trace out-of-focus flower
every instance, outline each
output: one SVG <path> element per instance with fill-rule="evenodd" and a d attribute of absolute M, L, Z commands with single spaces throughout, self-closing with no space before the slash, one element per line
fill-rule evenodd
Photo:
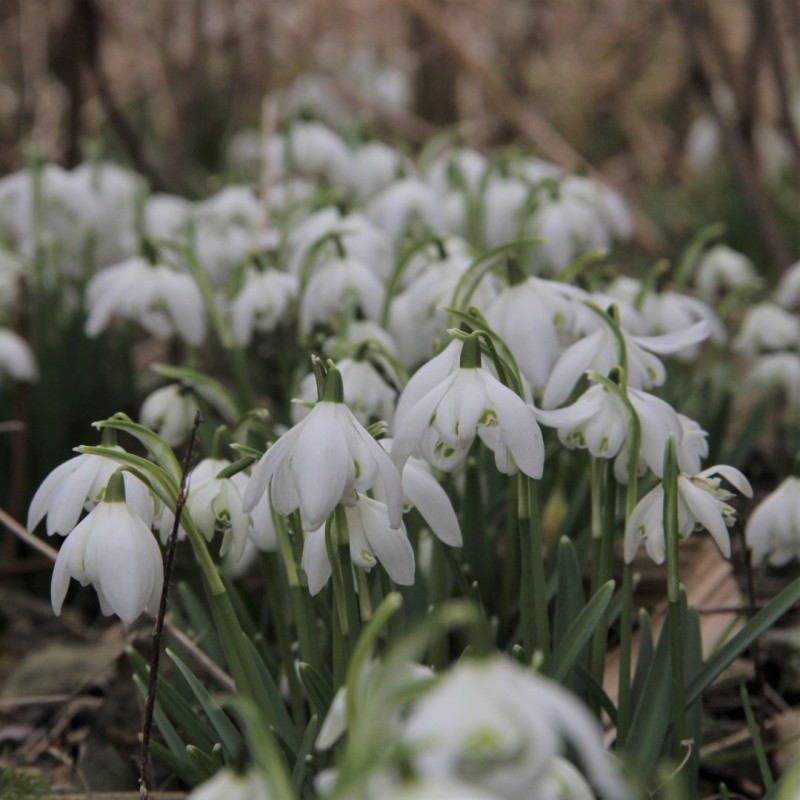
<path fill-rule="evenodd" d="M 800 357 L 794 352 L 787 352 L 783 353 L 773 353 L 757 356 L 745 380 L 746 385 L 760 387 L 766 389 L 779 388 L 784 390 L 791 406 L 795 409 L 800 408 Z"/>
<path fill-rule="evenodd" d="M 745 256 L 729 247 L 720 244 L 709 249 L 705 254 L 696 269 L 695 282 L 700 297 L 707 303 L 714 304 L 720 292 L 734 289 L 750 285 L 754 287 L 759 285 L 761 281 L 752 262 Z"/>
<path fill-rule="evenodd" d="M 794 314 L 773 303 L 761 303 L 749 308 L 740 327 L 739 332 L 733 343 L 734 348 L 749 356 L 753 356 L 763 351 L 781 350 L 796 347 L 800 342 L 800 319 Z"/>
<path fill-rule="evenodd" d="M 248 773 L 243 775 L 238 774 L 229 768 L 223 768 L 211 778 L 195 788 L 189 795 L 189 800 L 271 800 L 272 796 L 265 780 L 259 772 L 252 770 Z"/>
<path fill-rule="evenodd" d="M 735 521 L 735 509 L 727 503 L 734 495 L 720 486 L 722 477 L 747 497 L 752 497 L 752 490 L 749 483 L 739 470 L 727 465 L 715 465 L 695 475 L 678 474 L 678 534 L 680 539 L 688 538 L 694 531 L 705 528 L 710 533 L 725 557 L 729 559 L 731 550 L 728 529 Z M 665 534 L 663 525 L 664 485 L 659 485 L 643 497 L 636 506 L 628 522 L 625 533 L 624 550 L 625 559 L 629 564 L 633 560 L 643 540 L 648 553 L 658 565 L 665 559 Z"/>
<path fill-rule="evenodd" d="M 38 371 L 35 356 L 32 349 L 24 339 L 12 330 L 5 328 L 0 328 L 0 387 L 4 376 L 9 376 L 13 381 L 31 382 L 38 379 Z"/>
<path fill-rule="evenodd" d="M 171 384 L 154 391 L 144 399 L 140 412 L 140 423 L 158 433 L 170 447 L 176 447 L 185 442 L 191 430 L 197 410 L 197 403 L 191 393 L 178 384 Z"/>
<path fill-rule="evenodd" d="M 775 291 L 773 296 L 776 303 L 784 308 L 797 311 L 800 307 L 800 260 L 787 269 L 783 274 Z"/>
<path fill-rule="evenodd" d="M 436 231 L 443 230 L 444 217 L 440 202 L 434 191 L 416 178 L 407 178 L 400 181 L 396 181 L 371 200 L 365 211 L 367 216 L 396 242 L 404 232 L 415 222 L 423 227 Z"/>
<path fill-rule="evenodd" d="M 124 485 L 121 472 L 115 472 L 111 478 L 103 500 L 68 535 L 58 554 L 54 568 L 51 589 L 52 604 L 56 615 L 60 614 L 71 577 L 77 580 L 83 585 L 92 584 L 97 591 L 103 613 L 108 614 L 114 613 L 127 623 L 132 622 L 146 609 L 154 613 L 159 602 L 163 580 L 163 564 L 160 549 L 147 524 L 126 504 Z"/>
<path fill-rule="evenodd" d="M 275 270 L 260 272 L 248 269 L 243 286 L 230 305 L 229 313 L 233 335 L 241 346 L 248 346 L 255 331 L 268 334 L 287 318 L 289 310 L 298 293 L 298 282 L 296 276 Z"/>
<path fill-rule="evenodd" d="M 779 567 L 800 556 L 800 478 L 791 476 L 786 479 L 754 509 L 745 527 L 745 536 L 747 544 L 751 551 L 753 563 L 757 565 L 767 560 L 770 565 Z"/>

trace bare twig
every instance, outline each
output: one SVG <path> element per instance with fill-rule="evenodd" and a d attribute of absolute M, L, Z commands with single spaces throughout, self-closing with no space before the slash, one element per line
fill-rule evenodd
<path fill-rule="evenodd" d="M 0 522 L 9 530 L 20 539 L 36 550 L 49 558 L 50 560 L 55 561 L 57 556 L 57 550 L 47 544 L 29 531 L 4 510 L 0 509 Z"/>
<path fill-rule="evenodd" d="M 196 414 L 182 467 L 182 477 L 175 510 L 174 520 L 167 547 L 167 554 L 164 567 L 164 578 L 160 602 L 152 639 L 151 659 L 148 690 L 144 714 L 140 767 L 140 782 L 139 791 L 141 800 L 147 800 L 151 784 L 149 746 L 151 736 L 163 631 L 169 592 L 177 545 L 181 517 L 188 495 L 188 477 L 197 441 L 197 431 L 202 420 L 199 410 Z"/>

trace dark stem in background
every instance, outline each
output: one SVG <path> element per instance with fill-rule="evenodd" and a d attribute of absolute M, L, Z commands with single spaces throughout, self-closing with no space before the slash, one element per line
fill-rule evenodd
<path fill-rule="evenodd" d="M 173 527 L 168 541 L 167 552 L 164 569 L 164 581 L 152 639 L 148 690 L 144 713 L 141 754 L 140 759 L 140 780 L 139 792 L 141 800 L 148 800 L 151 782 L 149 746 L 152 728 L 163 631 L 171 578 L 173 570 L 181 517 L 188 495 L 188 475 L 197 442 L 197 431 L 202 420 L 199 410 L 195 417 L 188 446 L 183 460 L 181 484 L 176 504 Z"/>

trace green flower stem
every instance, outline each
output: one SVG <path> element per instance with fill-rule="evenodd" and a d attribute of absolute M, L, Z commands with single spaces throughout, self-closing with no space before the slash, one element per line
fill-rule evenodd
<path fill-rule="evenodd" d="M 347 521 L 344 507 L 338 504 L 334 511 L 334 522 L 339 564 L 341 572 L 347 621 L 348 638 L 351 645 L 356 641 L 360 632 L 361 620 L 355 586 L 351 556 Z"/>
<path fill-rule="evenodd" d="M 506 504 L 506 524 L 504 532 L 504 541 L 502 571 L 502 578 L 500 584 L 499 617 L 501 629 L 509 636 L 512 631 L 511 609 L 516 595 L 515 588 L 518 584 L 519 577 L 518 568 L 519 530 L 518 509 L 518 489 L 519 481 L 509 481 Z"/>
<path fill-rule="evenodd" d="M 449 583 L 446 566 L 446 556 L 443 547 L 437 546 L 437 541 L 432 548 L 431 559 L 431 573 L 429 585 L 428 605 L 434 611 L 447 601 L 449 594 Z M 449 660 L 447 640 L 443 637 L 434 637 L 430 640 L 428 659 L 431 665 L 437 670 L 445 669 Z"/>
<path fill-rule="evenodd" d="M 681 760 L 684 752 L 683 742 L 686 737 L 686 710 L 684 676 L 683 640 L 679 567 L 678 490 L 678 472 L 674 438 L 671 434 L 668 439 L 665 453 L 663 486 L 664 496 L 663 517 L 666 551 L 668 605 L 668 622 L 670 629 L 673 699 L 674 729 L 674 752 L 676 759 Z"/>
<path fill-rule="evenodd" d="M 342 635 L 347 636 L 349 632 L 348 625 L 348 614 L 346 605 L 341 564 L 338 556 L 334 525 L 334 515 L 330 514 L 325 525 L 325 535 L 326 551 L 331 567 L 335 609 L 335 615 Z"/>
<path fill-rule="evenodd" d="M 361 568 L 354 568 L 358 593 L 359 611 L 361 619 L 364 623 L 368 622 L 372 617 L 373 613 L 371 593 L 366 571 Z"/>
<path fill-rule="evenodd" d="M 527 660 L 532 663 L 536 650 L 546 659 L 550 654 L 550 638 L 545 574 L 544 569 L 544 547 L 538 497 L 538 488 L 533 480 L 520 473 L 518 477 L 518 509 L 521 573 L 521 587 L 520 598 L 523 640 Z"/>

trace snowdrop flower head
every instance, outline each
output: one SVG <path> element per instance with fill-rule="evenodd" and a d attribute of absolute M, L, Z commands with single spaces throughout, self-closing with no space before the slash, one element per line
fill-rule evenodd
<path fill-rule="evenodd" d="M 783 352 L 781 353 L 771 353 L 757 356 L 745 380 L 747 386 L 766 389 L 779 388 L 784 391 L 793 410 L 800 408 L 800 357 L 794 352 Z"/>
<path fill-rule="evenodd" d="M 426 180 L 438 193 L 445 194 L 451 188 L 476 192 L 479 188 L 480 182 L 489 164 L 488 159 L 484 155 L 473 149 L 466 147 L 461 147 L 448 151 L 438 156 L 430 163 L 426 175 Z"/>
<path fill-rule="evenodd" d="M 548 776 L 567 741 L 571 744 L 592 782 L 604 796 L 622 798 L 622 782 L 603 747 L 601 729 L 580 702 L 558 684 L 531 671 L 503 656 L 495 656 L 482 660 L 462 660 L 412 708 L 402 737 L 411 750 L 412 767 L 422 777 L 465 781 L 508 800 L 527 800 L 538 795 L 535 787 Z"/>
<path fill-rule="evenodd" d="M 70 533 L 59 551 L 54 568 L 51 587 L 52 604 L 56 615 L 60 614 L 71 577 L 84 585 L 92 584 L 97 591 L 103 613 L 108 614 L 114 613 L 127 623 L 132 622 L 146 609 L 153 613 L 158 606 L 163 580 L 163 564 L 160 549 L 147 524 L 125 503 L 125 490 L 121 472 L 117 471 L 111 477 L 103 500 Z"/>
<path fill-rule="evenodd" d="M 328 127 L 318 122 L 310 121 L 294 123 L 284 137 L 283 165 L 292 170 L 321 176 L 330 181 L 341 175 L 350 161 L 348 148 L 340 136 Z"/>
<path fill-rule="evenodd" d="M 800 318 L 776 304 L 767 302 L 758 304 L 749 308 L 743 320 L 738 334 L 733 343 L 734 348 L 751 357 L 760 352 L 779 350 L 796 347 L 800 342 Z"/>
<path fill-rule="evenodd" d="M 0 327 L 0 386 L 5 375 L 15 381 L 30 382 L 35 381 L 38 377 L 38 370 L 35 356 L 31 348 L 25 340 L 12 330 Z"/>
<path fill-rule="evenodd" d="M 226 767 L 218 771 L 214 776 L 195 788 L 189 795 L 189 800 L 269 800 L 273 797 L 264 778 L 257 770 L 251 770 L 248 774 L 241 775 Z"/>
<path fill-rule="evenodd" d="M 680 539 L 688 538 L 693 532 L 704 528 L 710 533 L 724 556 L 729 559 L 731 550 L 728 528 L 735 523 L 735 509 L 727 503 L 734 495 L 720 485 L 722 477 L 746 497 L 752 497 L 752 488 L 740 471 L 730 466 L 715 465 L 695 475 L 680 473 L 678 477 L 678 534 Z M 659 485 L 642 498 L 633 510 L 625 531 L 624 554 L 626 562 L 632 562 L 643 540 L 648 553 L 657 564 L 663 563 L 665 556 L 665 534 L 663 525 L 664 485 Z"/>
<path fill-rule="evenodd" d="M 156 432 L 171 447 L 179 446 L 186 441 L 192 428 L 198 408 L 197 403 L 191 393 L 179 384 L 171 384 L 153 391 L 144 401 L 140 411 L 140 423 Z"/>
<path fill-rule="evenodd" d="M 784 308 L 788 310 L 800 310 L 800 260 L 787 269 L 783 274 L 775 291 L 773 296 L 776 303 Z"/>
<path fill-rule="evenodd" d="M 544 461 L 544 447 L 542 435 L 535 418 L 533 408 L 481 366 L 480 342 L 474 333 L 465 342 L 460 353 L 460 366 L 417 401 L 397 424 L 391 455 L 401 471 L 409 456 L 417 454 L 439 469 L 451 471 L 465 459 L 476 435 L 495 452 L 497 468 L 509 475 L 519 470 L 533 478 L 541 478 Z"/>
<path fill-rule="evenodd" d="M 752 262 L 744 255 L 725 245 L 719 244 L 709 249 L 705 254 L 696 269 L 695 278 L 695 284 L 701 299 L 708 303 L 713 304 L 721 292 L 748 286 L 758 286 L 761 281 Z"/>
<path fill-rule="evenodd" d="M 393 526 L 389 520 L 387 504 L 357 492 L 355 503 L 344 507 L 351 560 L 353 564 L 369 571 L 380 561 L 391 579 L 399 585 L 412 585 L 414 581 L 415 563 L 414 554 L 404 525 Z M 308 578 L 308 588 L 312 595 L 318 594 L 332 574 L 325 538 L 326 533 L 324 525 L 306 534 L 301 565 Z"/>
<path fill-rule="evenodd" d="M 416 223 L 435 231 L 443 229 L 444 217 L 439 199 L 433 190 L 416 178 L 407 178 L 393 183 L 370 201 L 365 210 L 366 216 L 387 233 L 393 241 L 397 242 L 402 234 L 412 225 Z"/>
<path fill-rule="evenodd" d="M 779 567 L 800 556 L 800 478 L 791 476 L 786 479 L 754 509 L 745 527 L 745 538 L 751 553 L 753 564 L 758 565 L 766 560 L 771 566 Z"/>
<path fill-rule="evenodd" d="M 389 186 L 401 175 L 412 172 L 412 165 L 407 156 L 397 149 L 379 141 L 375 140 L 363 144 L 351 152 L 348 163 L 340 176 L 341 182 L 353 191 L 358 200 L 362 203 Z"/>
<path fill-rule="evenodd" d="M 299 508 L 306 530 L 315 530 L 322 526 L 337 504 L 352 505 L 356 502 L 356 492 L 365 492 L 378 482 L 382 483 L 385 494 L 390 527 L 397 528 L 401 525 L 402 503 L 402 487 L 400 474 L 387 454 L 358 421 L 343 401 L 342 381 L 337 369 L 329 362 L 324 394 L 307 416 L 277 440 L 253 469 L 244 496 L 243 510 L 250 511 L 266 491 L 270 491 L 274 510 L 285 515 Z"/>
<path fill-rule="evenodd" d="M 520 238 L 522 222 L 521 216 L 526 207 L 531 191 L 530 187 L 524 182 L 518 179 L 494 177 L 489 180 L 483 195 L 483 240 L 486 247 L 495 247 L 505 242 Z"/>
<path fill-rule="evenodd" d="M 287 318 L 292 305 L 298 294 L 298 280 L 296 276 L 273 269 L 262 272 L 248 269 L 243 286 L 230 305 L 229 310 L 232 332 L 239 344 L 245 347 L 249 344 L 255 332 L 268 333 L 272 331 Z"/>

